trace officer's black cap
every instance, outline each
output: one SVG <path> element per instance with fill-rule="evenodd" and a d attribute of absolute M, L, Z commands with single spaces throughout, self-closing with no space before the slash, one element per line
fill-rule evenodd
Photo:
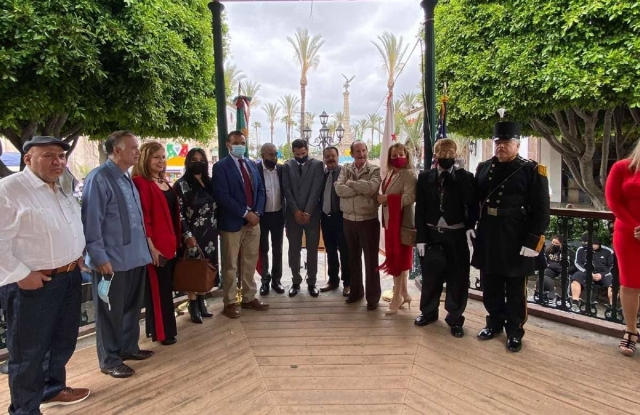
<path fill-rule="evenodd" d="M 521 124 L 514 122 L 510 122 L 502 121 L 495 124 L 494 131 L 493 140 L 496 141 L 501 140 L 505 140 L 520 139 L 521 133 Z"/>
<path fill-rule="evenodd" d="M 68 151 L 70 149 L 70 145 L 59 139 L 55 137 L 49 136 L 34 136 L 32 139 L 24 143 L 23 148 L 23 152 L 27 153 L 31 147 L 38 146 L 53 145 L 57 145 L 61 147 L 64 151 Z"/>

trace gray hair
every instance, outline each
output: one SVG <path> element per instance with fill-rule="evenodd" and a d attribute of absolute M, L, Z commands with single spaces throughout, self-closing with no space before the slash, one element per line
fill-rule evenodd
<path fill-rule="evenodd" d="M 123 141 L 123 138 L 127 136 L 131 136 L 135 137 L 135 135 L 132 131 L 126 130 L 120 130 L 112 133 L 108 136 L 104 143 L 103 148 L 108 157 L 113 154 L 116 147 L 123 149 L 125 148 Z"/>
<path fill-rule="evenodd" d="M 272 143 L 266 143 L 261 146 L 261 155 L 263 155 L 266 150 L 272 148 L 276 150 L 277 152 L 277 147 Z"/>

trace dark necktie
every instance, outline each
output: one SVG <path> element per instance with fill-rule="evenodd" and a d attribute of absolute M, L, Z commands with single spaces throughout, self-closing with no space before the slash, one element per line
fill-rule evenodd
<path fill-rule="evenodd" d="M 298 167 L 299 175 L 302 176 L 303 172 L 303 164 L 298 163 Z"/>
<path fill-rule="evenodd" d="M 244 187 L 245 195 L 247 201 L 247 205 L 251 210 L 254 206 L 252 185 L 250 177 L 245 166 L 245 159 L 238 159 L 240 164 L 240 168 L 244 183 Z"/>

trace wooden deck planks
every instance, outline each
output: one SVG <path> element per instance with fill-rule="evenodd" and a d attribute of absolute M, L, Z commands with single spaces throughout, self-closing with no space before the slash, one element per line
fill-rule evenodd
<path fill-rule="evenodd" d="M 99 373 L 94 346 L 78 350 L 68 365 L 69 386 L 92 388 L 92 396 L 79 405 L 47 409 L 46 415 L 69 414 L 157 415 L 162 414 L 262 414 L 266 415 L 341 414 L 405 415 L 426 414 L 532 414 L 552 412 L 567 414 L 621 414 L 640 404 L 637 362 L 617 355 L 616 350 L 531 324 L 527 325 L 524 350 L 517 355 L 504 351 L 505 336 L 486 342 L 479 342 L 474 336 L 484 323 L 484 312 L 478 304 L 470 304 L 465 325 L 467 336 L 462 339 L 452 339 L 443 321 L 424 328 L 415 327 L 412 321 L 419 312 L 406 310 L 395 316 L 384 316 L 385 304 L 375 311 L 367 311 L 364 303 L 346 306 L 342 298 L 325 296 L 319 298 L 274 296 L 269 298 L 271 309 L 262 313 L 244 310 L 241 319 L 230 320 L 220 315 L 220 304 L 213 306 L 217 316 L 201 325 L 191 324 L 186 317 L 179 318 L 179 343 L 168 348 L 141 338 L 141 345 L 156 352 L 150 360 L 130 363 L 138 372 L 131 379 L 117 380 Z M 9 396 L 6 384 L 0 389 L 0 404 L 8 406 Z"/>

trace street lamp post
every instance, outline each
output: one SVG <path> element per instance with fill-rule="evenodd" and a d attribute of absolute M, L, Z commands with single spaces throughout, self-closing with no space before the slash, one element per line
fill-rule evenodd
<path fill-rule="evenodd" d="M 328 116 L 324 110 L 319 117 L 322 125 L 319 132 L 319 136 L 312 140 L 311 139 L 312 130 L 307 126 L 303 131 L 303 137 L 311 146 L 320 147 L 323 153 L 326 147 L 331 146 L 336 146 L 340 143 L 344 136 L 344 129 L 341 124 L 338 127 L 333 133 L 327 126 L 329 116 Z"/>

